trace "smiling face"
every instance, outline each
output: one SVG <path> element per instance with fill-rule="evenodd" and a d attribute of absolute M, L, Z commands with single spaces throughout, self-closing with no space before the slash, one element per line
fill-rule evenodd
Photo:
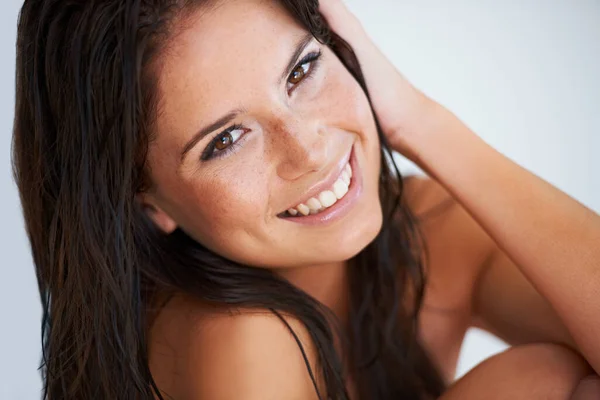
<path fill-rule="evenodd" d="M 157 134 L 149 149 L 148 160 L 153 188 L 142 196 L 142 201 L 151 207 L 150 216 L 167 233 L 178 227 L 208 248 L 225 257 L 247 265 L 269 268 L 289 268 L 337 262 L 351 258 L 373 240 L 381 228 L 382 214 L 379 198 L 380 145 L 368 100 L 358 84 L 331 50 L 317 41 L 275 0 L 221 1 L 216 7 L 199 10 L 171 40 L 160 61 L 158 88 L 160 101 L 156 125 Z M 304 215 L 312 207 L 312 214 Z"/>

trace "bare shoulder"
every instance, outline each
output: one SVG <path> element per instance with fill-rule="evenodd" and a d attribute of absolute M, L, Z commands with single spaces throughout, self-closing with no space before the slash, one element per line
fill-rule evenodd
<path fill-rule="evenodd" d="M 427 278 L 422 308 L 419 315 L 420 339 L 438 366 L 445 380 L 449 383 L 453 381 L 464 336 L 471 323 L 472 301 L 481 264 L 485 262 L 491 243 L 489 236 L 441 184 L 428 177 L 409 177 L 404 180 L 404 199 L 408 207 L 417 218 L 419 230 L 426 244 L 425 253 Z"/>
<path fill-rule="evenodd" d="M 408 206 L 415 215 L 419 223 L 419 228 L 427 245 L 428 272 L 431 284 L 438 286 L 438 294 L 442 289 L 445 295 L 443 301 L 445 305 L 458 307 L 465 305 L 458 302 L 466 301 L 470 303 L 472 296 L 472 291 L 480 269 L 485 262 L 493 245 L 493 241 L 481 226 L 451 194 L 437 181 L 428 177 L 415 176 L 404 179 L 404 197 Z"/>
<path fill-rule="evenodd" d="M 227 399 L 319 399 L 301 350 L 300 342 L 319 386 L 322 386 L 316 368 L 316 354 L 308 333 L 303 324 L 294 318 L 282 315 L 283 320 L 270 311 L 251 310 L 234 312 L 207 308 L 189 300 L 184 303 L 180 299 L 178 304 L 170 305 L 157 319 L 153 327 L 152 344 L 150 354 L 151 370 L 159 388 L 175 398 L 198 399 L 210 398 Z"/>
<path fill-rule="evenodd" d="M 429 213 L 435 209 L 441 210 L 442 203 L 448 209 L 454 201 L 452 197 L 440 183 L 426 176 L 413 175 L 403 178 L 403 195 L 412 212 L 418 215 L 423 215 Z"/>

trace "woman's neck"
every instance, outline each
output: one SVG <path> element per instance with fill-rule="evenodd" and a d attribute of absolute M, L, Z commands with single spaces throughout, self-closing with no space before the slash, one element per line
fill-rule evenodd
<path fill-rule="evenodd" d="M 348 318 L 349 306 L 348 262 L 339 262 L 337 263 L 324 264 L 274 271 L 278 274 L 299 288 L 330 309 L 338 319 L 338 322 L 345 326 Z"/>

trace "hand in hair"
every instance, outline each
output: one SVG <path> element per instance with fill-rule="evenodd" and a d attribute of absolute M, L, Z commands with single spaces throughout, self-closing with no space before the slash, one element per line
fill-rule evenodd
<path fill-rule="evenodd" d="M 320 11 L 328 23 L 332 31 L 350 44 L 356 54 L 362 70 L 374 111 L 377 116 L 382 129 L 393 149 L 416 161 L 416 154 L 409 144 L 409 136 L 426 134 L 430 114 L 442 107 L 412 85 L 397 69 L 369 37 L 359 21 L 344 4 L 342 0 L 320 0 Z"/>

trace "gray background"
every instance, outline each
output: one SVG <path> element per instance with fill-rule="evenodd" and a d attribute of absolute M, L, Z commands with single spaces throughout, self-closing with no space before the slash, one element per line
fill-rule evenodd
<path fill-rule="evenodd" d="M 348 0 L 349 7 L 359 16 L 374 39 L 404 74 L 421 89 L 454 112 L 492 146 L 596 211 L 600 213 L 600 161 L 597 155 L 600 150 L 600 0 L 509 0 L 505 1 L 477 0 L 434 1 L 416 0 Z M 1 150 L 0 183 L 2 223 L 0 229 L 1 262 L 0 282 L 0 399 L 39 399 L 40 315 L 39 296 L 17 195 L 10 168 L 10 146 L 14 107 L 14 48 L 17 14 L 22 1 L 2 0 L 0 6 L 0 113 Z M 478 330 L 468 332 L 459 363 L 459 376 L 482 359 L 505 348 L 502 342 Z M 418 171 L 415 166 L 403 160 L 402 165 L 406 172 Z"/>

